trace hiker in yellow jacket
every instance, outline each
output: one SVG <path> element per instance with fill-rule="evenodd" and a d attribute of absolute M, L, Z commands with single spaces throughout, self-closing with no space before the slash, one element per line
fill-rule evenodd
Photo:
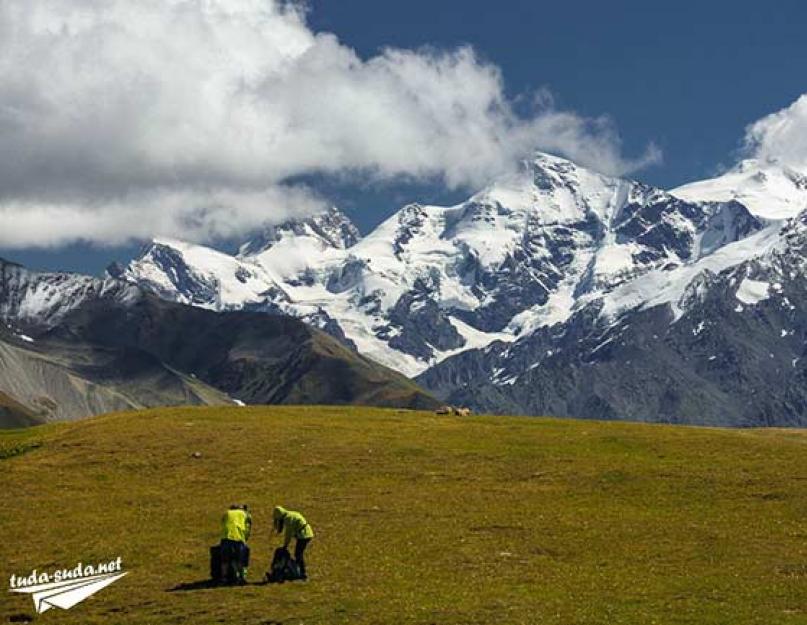
<path fill-rule="evenodd" d="M 222 519 L 221 557 L 222 575 L 223 580 L 232 580 L 240 584 L 246 583 L 246 576 L 248 568 L 248 549 L 246 544 L 249 539 L 252 527 L 252 519 L 247 505 L 239 505 L 233 504 L 225 513 Z"/>
<path fill-rule="evenodd" d="M 304 554 L 305 550 L 314 537 L 314 533 L 312 528 L 300 512 L 286 510 L 281 506 L 276 506 L 273 511 L 273 523 L 278 534 L 285 530 L 284 543 L 284 547 L 288 548 L 292 539 L 296 539 L 294 557 L 297 562 L 302 580 L 307 580 L 306 563 L 305 565 Z"/>

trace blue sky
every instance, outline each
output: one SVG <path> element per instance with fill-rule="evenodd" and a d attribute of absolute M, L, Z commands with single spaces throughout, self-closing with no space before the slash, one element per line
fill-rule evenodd
<path fill-rule="evenodd" d="M 651 141 L 663 151 L 663 162 L 632 174 L 637 178 L 665 188 L 712 175 L 736 160 L 745 125 L 792 103 L 807 90 L 804 68 L 807 64 L 807 3 L 787 0 L 774 3 L 743 2 L 673 2 L 621 1 L 573 3 L 502 0 L 496 3 L 465 0 L 386 2 L 367 0 L 309 1 L 308 25 L 315 31 L 333 32 L 364 59 L 376 56 L 383 47 L 417 48 L 423 46 L 447 49 L 470 43 L 481 58 L 501 68 L 508 97 L 517 102 L 539 89 L 549 89 L 558 107 L 589 117 L 609 115 L 622 135 L 624 154 L 639 155 Z M 320 185 L 324 194 L 346 210 L 365 231 L 408 201 L 449 202 L 468 194 L 465 190 L 448 190 L 438 184 L 358 184 L 353 181 Z M 0 248 L 0 255 L 36 268 L 61 269 L 98 273 L 111 259 L 125 260 L 137 251 L 138 245 L 101 248 L 85 245 L 72 245 L 54 250 Z"/>

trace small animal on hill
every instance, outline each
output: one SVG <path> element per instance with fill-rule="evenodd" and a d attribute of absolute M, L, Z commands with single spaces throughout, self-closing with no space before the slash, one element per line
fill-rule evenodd
<path fill-rule="evenodd" d="M 470 416 L 472 412 L 469 408 L 465 407 L 459 407 L 451 406 L 447 405 L 435 411 L 437 415 L 442 415 L 455 416 L 466 417 Z"/>

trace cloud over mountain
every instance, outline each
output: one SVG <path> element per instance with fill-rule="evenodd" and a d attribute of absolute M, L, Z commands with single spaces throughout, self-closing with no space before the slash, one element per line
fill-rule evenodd
<path fill-rule="evenodd" d="M 110 245 L 161 234 L 201 241 L 241 235 L 267 221 L 315 211 L 325 201 L 291 181 L 310 174 L 356 174 L 379 181 L 398 178 L 437 179 L 452 187 L 479 185 L 507 169 L 534 148 L 559 152 L 604 172 L 621 174 L 659 159 L 653 146 L 635 160 L 622 157 L 618 133 L 607 119 L 588 119 L 540 104 L 528 115 L 518 114 L 506 96 L 500 71 L 467 47 L 447 51 L 386 49 L 373 58 L 361 58 L 332 34 L 312 31 L 299 5 L 267 0 L 4 0 L 0 14 L 0 247 L 55 246 L 82 239 Z"/>
<path fill-rule="evenodd" d="M 784 164 L 800 169 L 807 169 L 807 94 L 804 94 L 788 107 L 765 117 L 751 124 L 746 131 L 746 148 L 754 157 L 766 160 L 777 160 Z"/>

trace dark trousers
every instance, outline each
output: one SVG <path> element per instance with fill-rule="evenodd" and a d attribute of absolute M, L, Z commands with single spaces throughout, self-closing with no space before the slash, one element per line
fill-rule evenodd
<path fill-rule="evenodd" d="M 304 556 L 305 551 L 312 539 L 308 538 L 309 539 L 297 539 L 295 544 L 294 557 L 296 561 L 302 578 L 307 578 L 306 567 Z"/>
<path fill-rule="evenodd" d="M 220 544 L 221 546 L 221 557 L 222 579 L 231 583 L 244 580 L 245 576 L 245 569 L 248 565 L 249 554 L 248 549 L 245 543 L 238 541 L 223 539 Z"/>

